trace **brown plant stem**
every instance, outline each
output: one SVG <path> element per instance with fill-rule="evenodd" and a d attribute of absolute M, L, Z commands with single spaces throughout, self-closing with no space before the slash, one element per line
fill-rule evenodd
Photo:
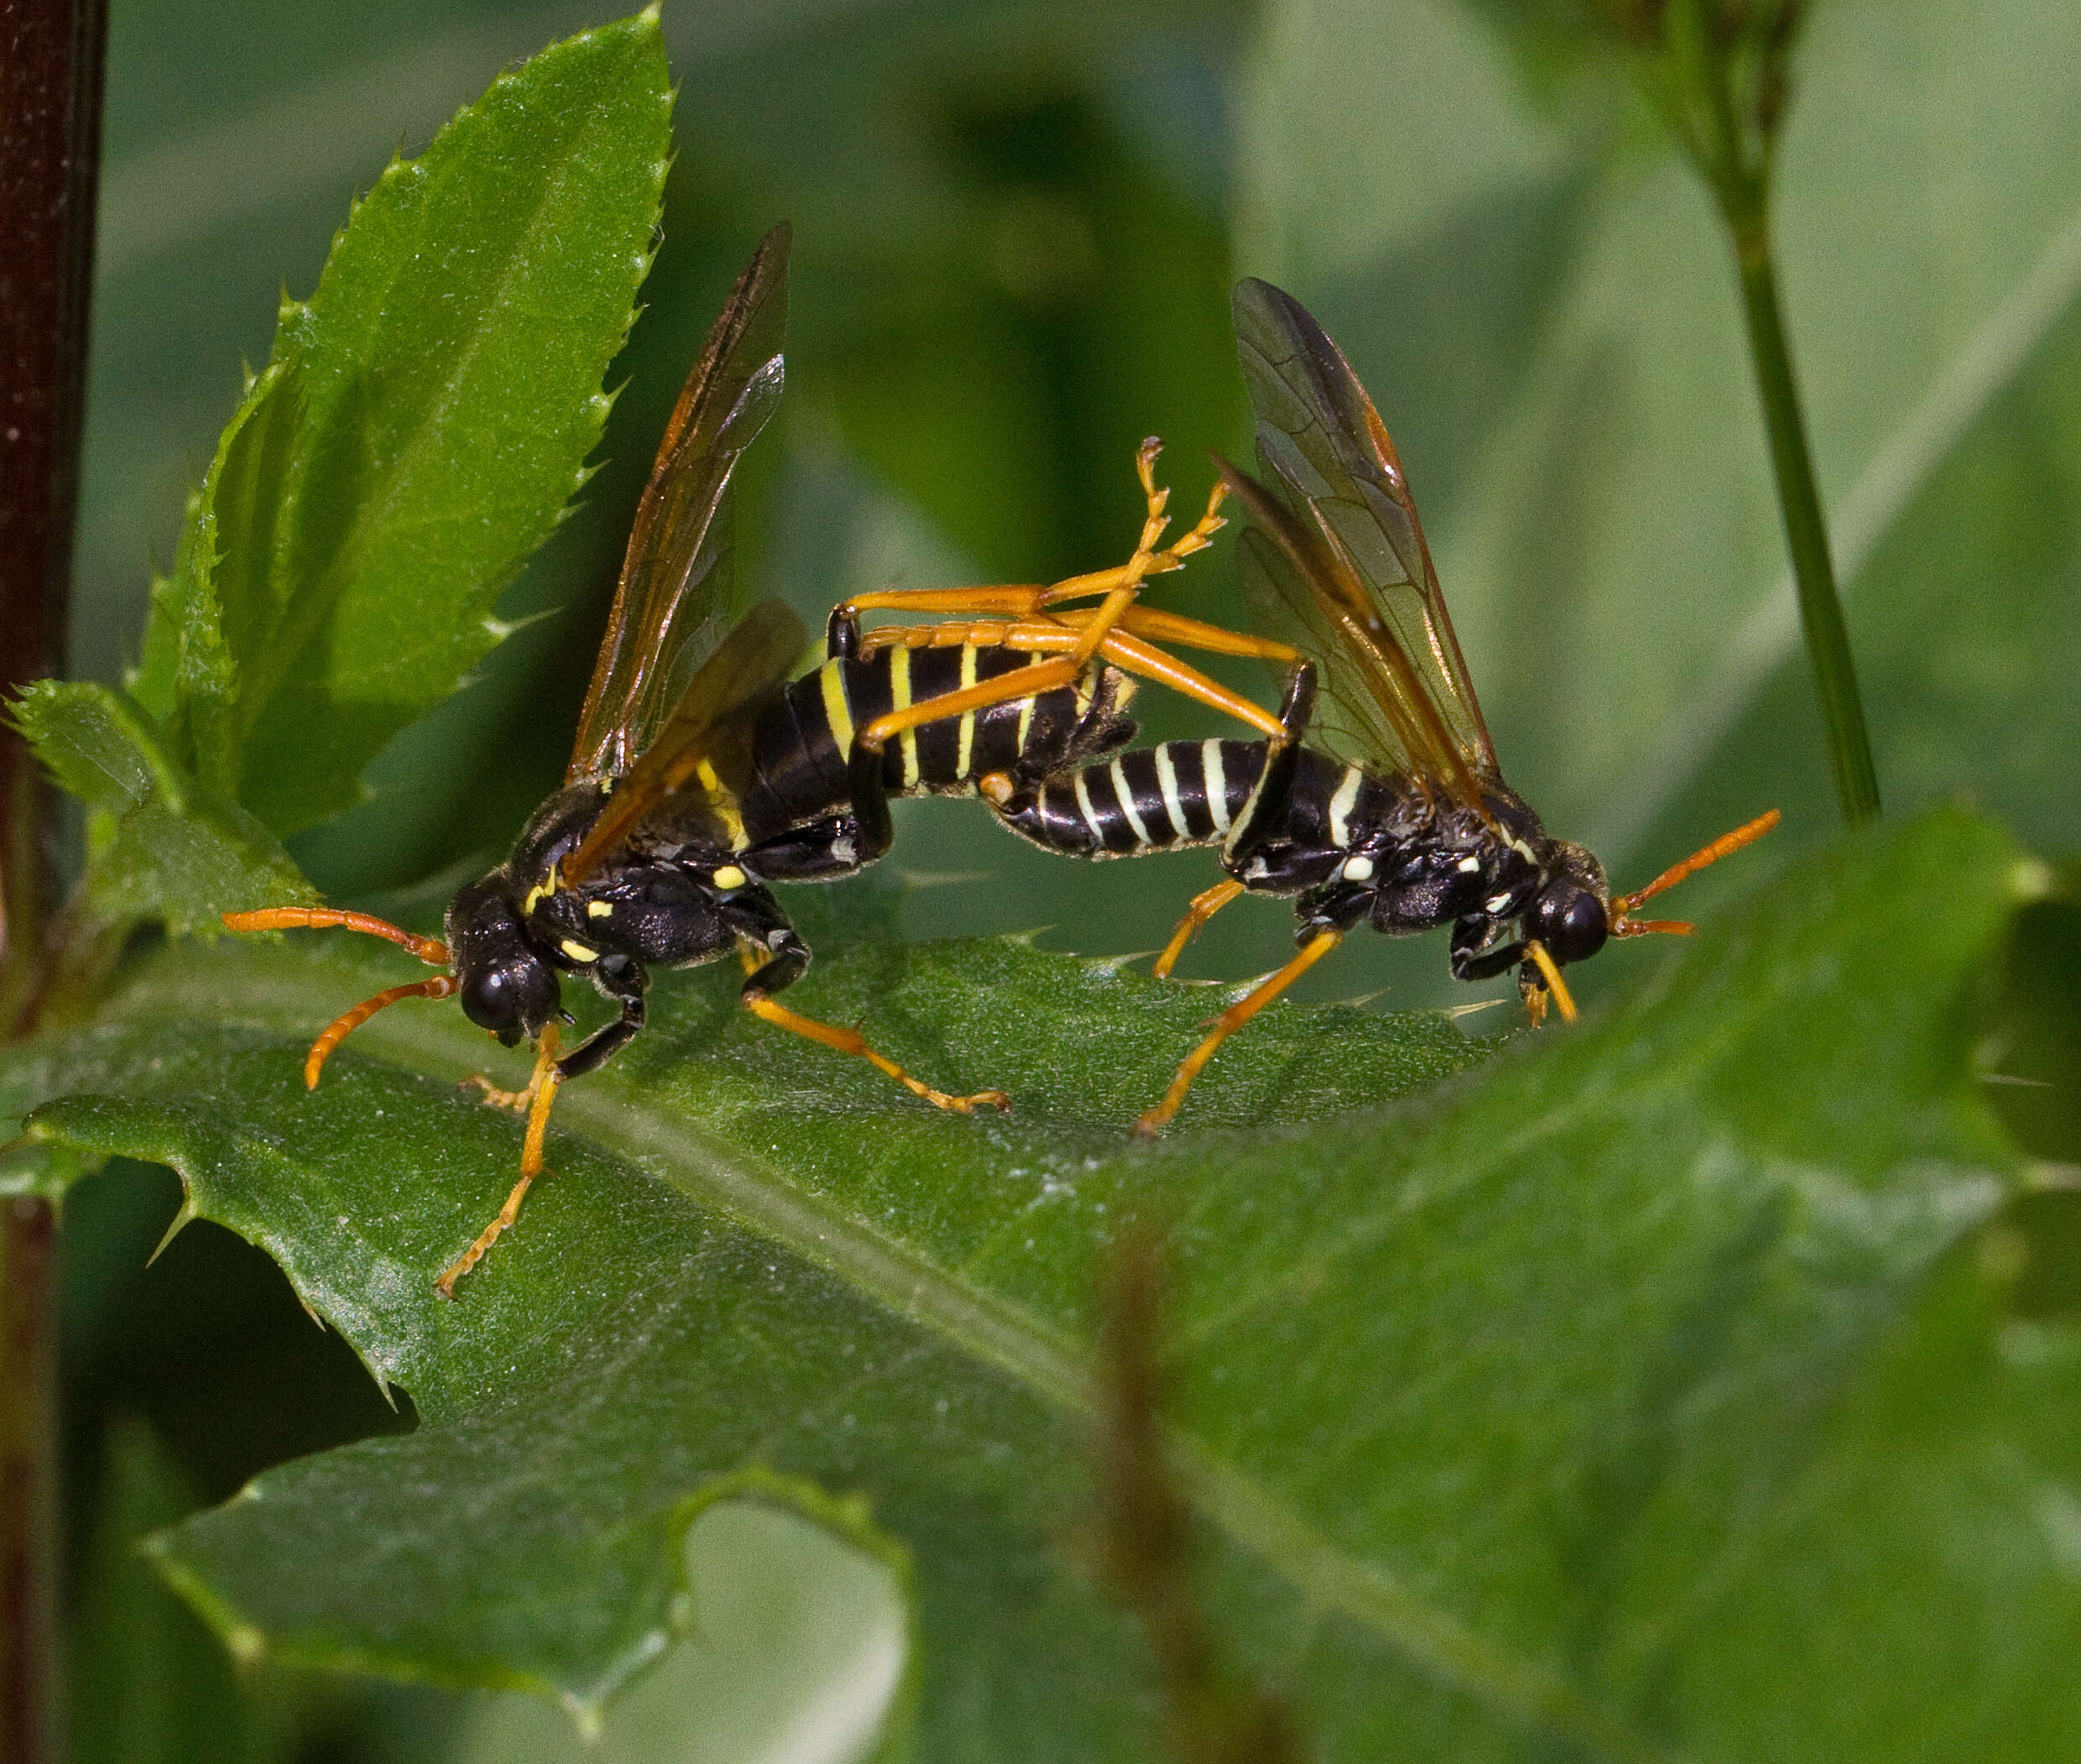
<path fill-rule="evenodd" d="M 1166 1273 L 1161 1241 L 1147 1228 L 1131 1228 L 1115 1248 L 1101 1292 L 1103 1319 L 1098 1365 L 1099 1423 L 1094 1464 L 1099 1495 L 1098 1565 L 1114 1594 L 1140 1626 L 1160 1686 L 1169 1751 L 1179 1764 L 1298 1764 L 1305 1751 L 1286 1704 L 1228 1664 L 1193 1581 L 1192 1511 L 1175 1475 L 1161 1416 L 1166 1378 L 1159 1355 Z"/>
<path fill-rule="evenodd" d="M 8 695 L 62 667 L 79 474 L 107 0 L 0 0 L 0 691 Z M 26 1198 L 0 1205 L 0 1758 L 36 1764 L 60 1755 L 55 1715 L 58 1501 L 53 1269 L 56 1220 L 49 1201 Z M 18 733 L 6 726 L 0 736 L 0 1035 L 14 1040 L 31 1031 L 50 957 L 47 937 L 55 894 L 55 797 Z"/>

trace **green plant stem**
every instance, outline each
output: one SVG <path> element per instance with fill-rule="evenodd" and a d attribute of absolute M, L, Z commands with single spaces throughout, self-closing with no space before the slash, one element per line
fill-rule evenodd
<path fill-rule="evenodd" d="M 1710 8 L 1702 0 L 1672 0 L 1660 20 L 1660 39 L 1673 86 L 1663 93 L 1670 121 L 1719 206 L 1734 257 L 1807 651 L 1813 670 L 1841 810 L 1850 824 L 1877 817 L 1882 811 L 1877 779 L 1779 300 L 1769 218 L 1772 152 L 1781 105 L 1782 58 L 1792 38 L 1792 20 L 1764 21 L 1765 34 L 1746 44 L 1768 64 L 1765 72 L 1741 75 L 1744 30 L 1760 23 L 1744 6 Z"/>
<path fill-rule="evenodd" d="M 1734 226 L 1730 215 L 1749 338 L 1769 436 L 1782 519 L 1793 566 L 1805 643 L 1814 673 L 1840 805 L 1846 822 L 1854 823 L 1880 816 L 1880 797 L 1854 661 L 1833 568 L 1824 519 L 1810 457 L 1803 416 L 1785 334 L 1766 222 L 1759 217 L 1750 226 Z"/>

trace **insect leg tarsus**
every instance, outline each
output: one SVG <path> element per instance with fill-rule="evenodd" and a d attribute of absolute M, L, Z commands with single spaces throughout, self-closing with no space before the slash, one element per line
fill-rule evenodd
<path fill-rule="evenodd" d="M 524 1093 L 530 1100 L 519 1175 L 498 1214 L 460 1257 L 440 1274 L 435 1283 L 442 1297 L 452 1297 L 455 1284 L 480 1261 L 502 1234 L 515 1222 L 532 1182 L 543 1172 L 545 1144 L 548 1121 L 561 1075 L 558 1065 L 559 1031 L 553 1023 L 545 1027 L 538 1041 L 535 1068 Z"/>
<path fill-rule="evenodd" d="M 810 964 L 811 952 L 769 897 L 766 916 L 748 912 L 738 916 L 748 965 L 754 964 L 739 994 L 743 1007 L 769 1023 L 848 1055 L 865 1060 L 918 1097 L 941 1109 L 965 1114 L 985 1105 L 1002 1110 L 1010 1108 L 1009 1094 L 995 1088 L 966 1095 L 941 1092 L 912 1076 L 904 1067 L 871 1046 L 858 1031 L 811 1019 L 778 1002 L 774 995 L 799 979 Z"/>

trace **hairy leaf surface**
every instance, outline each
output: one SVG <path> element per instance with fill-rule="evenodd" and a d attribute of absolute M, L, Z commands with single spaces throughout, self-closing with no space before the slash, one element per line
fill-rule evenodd
<path fill-rule="evenodd" d="M 902 1551 L 915 1599 L 915 1719 L 923 1756 L 1052 1758 L 1146 1747 L 1150 1715 L 1140 1645 L 1067 1543 L 1084 1507 L 1092 1269 L 1129 1217 L 1176 1224 L 1177 1449 L 1205 1529 L 1213 1609 L 1248 1662 L 1294 1697 L 1328 1756 L 1503 1756 L 1539 1734 L 1600 1757 L 2031 1756 L 2080 1717 L 2060 1641 L 2081 1610 L 2061 1540 L 2081 1454 L 2055 1414 L 2081 1392 L 2081 1343 L 2064 1323 L 2002 1323 L 2003 1262 L 1975 1251 L 2022 1180 L 1974 1067 L 1974 977 L 2045 875 L 1986 827 L 1950 815 L 1857 842 L 1786 875 L 1584 1031 L 1522 1040 L 1476 1077 L 1395 1104 L 1471 1057 L 1446 1023 L 1280 1007 L 1218 1062 L 1173 1140 L 1142 1150 L 1119 1131 L 1189 1041 L 1206 994 L 1003 943 L 848 948 L 800 989 L 801 1007 L 851 1020 L 943 1083 L 1009 1083 L 1020 1111 L 1004 1122 L 933 1116 L 858 1067 L 741 1020 L 714 975 L 669 985 L 655 1030 L 560 1103 L 550 1164 L 514 1237 L 446 1304 L 431 1277 L 496 1205 L 514 1166 L 519 1125 L 455 1092 L 484 1045 L 451 1009 L 389 1012 L 305 1094 L 296 1071 L 305 1036 L 375 973 L 329 950 L 178 952 L 141 973 L 98 1024 L 15 1070 L 40 1141 L 174 1163 L 199 1209 L 269 1248 L 314 1307 L 420 1405 L 421 1428 L 284 1467 L 163 1541 L 168 1571 L 249 1652 L 554 1693 L 594 1709 L 685 1620 L 681 1537 L 704 1504 L 746 1490 Z M 1910 1618 L 1930 1584 L 1985 1613 L 2008 1657 L 1991 1677 L 1965 1637 Z"/>
<path fill-rule="evenodd" d="M 503 633 L 491 614 L 498 595 L 550 531 L 582 481 L 608 410 L 601 376 L 622 343 L 649 257 L 668 151 L 670 91 L 654 15 L 572 37 L 503 76 L 447 123 L 422 156 L 392 162 L 341 231 L 312 298 L 282 306 L 271 367 L 252 382 L 190 511 L 175 575 L 155 592 L 137 691 L 192 744 L 194 768 L 283 835 L 357 801 L 361 771 L 385 741 L 455 690 Z"/>

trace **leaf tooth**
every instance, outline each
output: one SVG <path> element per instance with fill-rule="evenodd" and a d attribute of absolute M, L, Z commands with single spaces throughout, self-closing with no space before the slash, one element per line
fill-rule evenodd
<path fill-rule="evenodd" d="M 154 1263 L 182 1230 L 200 1215 L 200 1209 L 184 1179 L 182 1203 L 147 1260 L 148 1266 Z"/>
<path fill-rule="evenodd" d="M 560 1699 L 576 1730 L 582 1748 L 592 1748 L 600 1744 L 603 1733 L 603 1709 L 598 1699 L 582 1698 L 575 1694 L 566 1692 Z"/>

